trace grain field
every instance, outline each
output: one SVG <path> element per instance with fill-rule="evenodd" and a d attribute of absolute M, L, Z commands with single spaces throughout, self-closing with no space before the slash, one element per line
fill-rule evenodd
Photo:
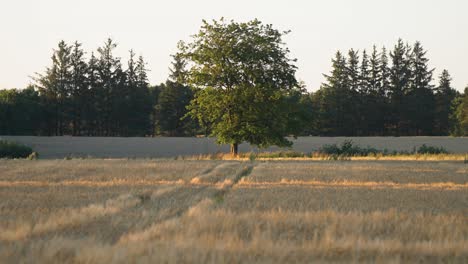
<path fill-rule="evenodd" d="M 398 161 L 275 161 L 262 162 L 166 160 L 90 159 L 86 160 L 0 160 L 0 262 L 17 263 L 298 263 L 322 262 L 333 263 L 415 263 L 468 263 L 468 166 L 460 162 Z"/>

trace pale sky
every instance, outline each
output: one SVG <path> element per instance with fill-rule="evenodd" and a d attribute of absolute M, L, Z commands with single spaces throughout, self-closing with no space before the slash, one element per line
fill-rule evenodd
<path fill-rule="evenodd" d="M 150 83 L 155 85 L 166 80 L 171 59 L 170 54 L 176 53 L 176 45 L 179 40 L 187 40 L 198 31 L 202 19 L 218 19 L 222 17 L 239 21 L 246 21 L 256 18 L 279 29 L 293 31 L 285 39 L 293 57 L 298 59 L 298 79 L 304 81 L 310 91 L 317 90 L 323 81 L 322 73 L 329 73 L 332 58 L 337 50 L 346 51 L 351 48 L 362 50 L 371 48 L 373 44 L 391 49 L 399 37 L 411 43 L 419 39 L 427 51 L 431 67 L 436 68 L 435 77 L 445 68 L 452 74 L 454 87 L 461 91 L 468 85 L 468 0 L 293 0 L 286 1 L 268 0 L 185 0 L 159 1 L 135 0 L 131 1 L 107 0 L 0 0 L 0 88 L 23 88 L 31 81 L 30 76 L 37 72 L 43 72 L 46 66 L 50 65 L 52 50 L 61 39 L 71 43 L 76 40 L 83 43 L 84 49 L 89 53 L 102 45 L 107 37 L 112 37 L 119 45 L 115 53 L 126 63 L 129 49 L 134 49 L 138 55 L 143 55 L 148 63 Z"/>

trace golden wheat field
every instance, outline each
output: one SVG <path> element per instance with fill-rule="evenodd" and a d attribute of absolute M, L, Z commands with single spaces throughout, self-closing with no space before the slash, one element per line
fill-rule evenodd
<path fill-rule="evenodd" d="M 322 262 L 333 263 L 367 262 L 378 263 L 468 263 L 468 166 L 462 162 L 396 161 L 268 161 L 264 162 L 161 160 L 0 160 L 0 263 L 298 263 Z"/>

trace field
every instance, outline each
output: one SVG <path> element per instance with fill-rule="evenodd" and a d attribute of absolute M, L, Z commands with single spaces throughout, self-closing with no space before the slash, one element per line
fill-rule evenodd
<path fill-rule="evenodd" d="M 284 263 L 315 261 L 337 263 L 362 262 L 397 263 L 406 262 L 429 262 L 466 263 L 468 259 L 468 168 L 463 162 L 379 161 L 323 161 L 319 162 L 281 161 L 261 162 L 145 160 L 0 160 L 0 263 L 162 263 Z"/>
<path fill-rule="evenodd" d="M 229 152 L 229 146 L 216 144 L 214 138 L 193 138 L 167 137 L 145 138 L 141 137 L 131 138 L 105 137 L 45 137 L 23 136 L 0 136 L 0 139 L 19 142 L 29 146 L 39 153 L 40 158 L 90 157 L 99 158 L 168 158 L 180 156 L 190 156 L 202 154 L 211 154 L 219 152 Z M 456 154 L 468 153 L 468 137 L 346 137 L 299 137 L 295 139 L 291 138 L 294 144 L 291 150 L 298 152 L 309 153 L 317 150 L 325 144 L 340 144 L 346 140 L 351 140 L 358 145 L 365 147 L 370 146 L 382 150 L 386 149 L 392 151 L 410 151 L 424 144 L 429 146 L 442 147 L 451 153 Z M 256 147 L 246 144 L 242 144 L 238 147 L 240 152 L 259 151 Z M 259 150 L 263 151 L 278 151 L 276 147 Z"/>

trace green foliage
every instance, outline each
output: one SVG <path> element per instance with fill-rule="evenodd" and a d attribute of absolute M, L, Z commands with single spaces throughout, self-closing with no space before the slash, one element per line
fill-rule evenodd
<path fill-rule="evenodd" d="M 380 151 L 374 148 L 367 146 L 369 147 L 361 147 L 357 145 L 351 140 L 346 140 L 340 145 L 334 144 L 326 145 L 322 146 L 319 150 L 318 152 L 321 154 L 331 155 L 346 156 L 367 156 L 372 154 L 374 155 L 378 153 L 382 153 L 382 151 Z"/>
<path fill-rule="evenodd" d="M 288 32 L 279 32 L 270 25 L 265 25 L 256 20 L 245 23 L 227 22 L 222 19 L 211 23 L 204 21 L 200 31 L 188 44 L 181 43 L 179 56 L 187 60 L 189 67 L 187 74 L 187 81 L 189 85 L 199 90 L 189 108 L 191 117 L 198 119 L 201 126 L 210 128 L 211 135 L 216 137 L 219 143 L 227 143 L 233 145 L 232 150 L 236 155 L 237 145 L 245 141 L 263 148 L 271 145 L 290 146 L 291 142 L 284 137 L 294 132 L 289 129 L 288 122 L 293 115 L 287 98 L 289 93 L 298 87 L 295 77 L 296 68 L 289 56 L 289 51 L 282 42 L 282 36 Z"/>
<path fill-rule="evenodd" d="M 382 150 L 377 149 L 369 146 L 365 147 L 360 146 L 355 144 L 352 140 L 345 140 L 341 145 L 333 144 L 323 146 L 319 149 L 318 153 L 321 155 L 325 154 L 334 157 L 343 157 L 364 156 L 387 155 L 402 155 L 425 154 L 448 154 L 449 152 L 442 147 L 428 146 L 424 144 L 418 148 L 416 148 L 412 151 L 390 151 L 386 149 Z"/>
<path fill-rule="evenodd" d="M 39 94 L 31 87 L 21 90 L 12 89 L 8 90 L 0 90 L 0 135 L 28 135 L 35 134 L 41 127 L 45 108 L 41 101 Z"/>
<path fill-rule="evenodd" d="M 256 153 L 252 152 L 249 153 L 249 158 L 250 162 L 254 162 L 255 161 L 257 157 Z"/>
<path fill-rule="evenodd" d="M 7 140 L 0 140 L 0 158 L 27 158 L 33 153 L 32 148 L 29 147 L 18 143 L 6 141 Z"/>
<path fill-rule="evenodd" d="M 424 144 L 418 148 L 416 152 L 418 153 L 416 154 L 448 154 L 448 151 L 442 147 L 440 147 L 428 146 Z"/>
<path fill-rule="evenodd" d="M 313 94 L 315 126 L 318 135 L 341 136 L 395 136 L 448 135 L 450 131 L 461 131 L 460 118 L 460 110 L 457 118 L 453 118 L 455 112 L 451 106 L 457 92 L 450 85 L 450 76 L 446 70 L 442 73 L 439 86 L 435 89 L 431 82 L 434 69 L 429 68 L 429 60 L 421 43 L 417 42 L 412 46 L 406 44 L 400 39 L 389 54 L 384 47 L 379 54 L 375 45 L 369 58 L 366 51 L 362 51 L 362 60 L 359 66 L 360 53 L 352 49 L 348 53 L 347 57 L 338 51 L 332 61 L 332 69 L 330 75 L 325 75 L 326 81 L 317 92 Z"/>
<path fill-rule="evenodd" d="M 454 111 L 453 116 L 454 122 L 455 120 L 454 130 L 454 134 L 458 136 L 468 136 L 468 87 L 466 87 L 464 93 L 464 95 L 459 97 L 454 100 L 453 105 Z"/>
<path fill-rule="evenodd" d="M 446 135 L 454 131 L 454 127 L 456 126 L 456 120 L 453 119 L 454 111 L 455 113 L 456 108 L 452 107 L 454 100 L 460 95 L 456 90 L 452 88 L 451 84 L 452 78 L 447 70 L 443 70 L 443 71 L 439 78 L 439 84 L 436 88 L 435 100 L 436 106 L 435 111 L 434 134 L 439 135 Z"/>
<path fill-rule="evenodd" d="M 141 56 L 135 60 L 135 53 L 131 50 L 127 70 L 123 69 L 121 59 L 114 56 L 113 52 L 117 45 L 112 39 L 108 39 L 103 46 L 98 48 L 96 53 L 91 53 L 90 60 L 86 62 L 81 44 L 77 42 L 71 45 L 61 41 L 52 56 L 52 65 L 46 69 L 45 73 L 38 75 L 35 79 L 35 87 L 38 91 L 44 106 L 44 117 L 42 121 L 42 129 L 36 130 L 36 134 L 56 135 L 119 136 L 144 136 L 151 133 L 151 125 L 150 116 L 153 110 L 153 101 L 150 95 L 148 84 L 146 64 Z"/>

